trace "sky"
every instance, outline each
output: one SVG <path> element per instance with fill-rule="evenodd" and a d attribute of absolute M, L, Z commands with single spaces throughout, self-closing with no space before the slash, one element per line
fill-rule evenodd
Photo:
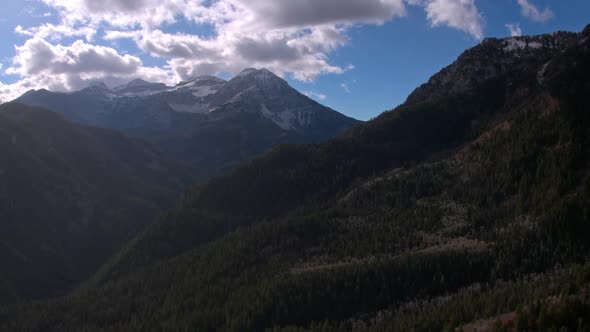
<path fill-rule="evenodd" d="M 358 119 L 367 120 L 404 102 L 409 93 L 445 66 L 451 63 L 465 50 L 478 44 L 485 38 L 547 33 L 558 30 L 581 31 L 590 21 L 590 1 L 586 0 L 11 0 L 3 2 L 0 17 L 0 77 L 0 102 L 12 100 L 28 90 L 44 88 L 54 91 L 75 91 L 99 80 L 112 87 L 137 78 L 172 85 L 198 75 L 216 75 L 228 80 L 247 67 L 267 68 L 288 81 L 292 86 L 314 99 L 340 112 Z"/>

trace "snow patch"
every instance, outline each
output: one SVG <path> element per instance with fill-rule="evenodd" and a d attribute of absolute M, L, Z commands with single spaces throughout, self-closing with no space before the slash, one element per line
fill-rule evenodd
<path fill-rule="evenodd" d="M 205 97 L 213 94 L 217 92 L 219 88 L 215 88 L 211 86 L 202 86 L 204 87 L 200 87 L 191 89 L 193 96 L 198 97 Z"/>
<path fill-rule="evenodd" d="M 533 42 L 531 42 L 528 44 L 529 48 L 538 49 L 543 47 L 542 43 L 535 41 Z"/>
<path fill-rule="evenodd" d="M 504 47 L 503 49 L 507 52 L 512 52 L 526 49 L 527 47 L 530 49 L 539 49 L 543 47 L 542 43 L 538 41 L 534 41 L 528 42 L 524 40 L 520 40 L 516 38 L 509 38 L 504 41 Z"/>
<path fill-rule="evenodd" d="M 279 112 L 274 113 L 268 109 L 266 105 L 262 104 L 261 107 L 261 111 L 262 115 L 271 120 L 280 127 L 285 130 L 294 131 L 306 127 L 310 125 L 312 121 L 312 113 L 307 109 L 296 109 L 289 109 L 283 110 Z"/>
<path fill-rule="evenodd" d="M 210 77 L 199 77 L 191 81 L 182 82 L 173 88 L 166 90 L 171 92 L 176 91 L 190 91 L 194 97 L 201 98 L 209 96 L 215 94 L 225 83 L 225 81 Z"/>
<path fill-rule="evenodd" d="M 262 104 L 261 107 L 261 111 L 262 115 L 271 120 L 281 128 L 285 130 L 291 130 L 295 129 L 294 124 L 295 117 L 293 113 L 288 111 L 284 111 L 279 113 L 274 113 L 269 110 L 266 105 Z"/>
<path fill-rule="evenodd" d="M 148 90 L 148 91 L 133 92 L 129 92 L 121 93 L 122 96 L 131 97 L 145 97 L 153 95 L 164 92 L 166 90 L 151 90 L 153 91 Z"/>
<path fill-rule="evenodd" d="M 505 44 L 504 50 L 510 52 L 523 49 L 527 46 L 526 42 L 519 40 L 515 38 L 510 38 L 505 41 L 504 46 Z"/>

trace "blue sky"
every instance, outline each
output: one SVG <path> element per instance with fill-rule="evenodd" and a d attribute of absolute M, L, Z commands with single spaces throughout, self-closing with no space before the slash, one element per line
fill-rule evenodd
<path fill-rule="evenodd" d="M 561 30 L 579 31 L 590 22 L 590 0 L 369 0 L 273 0 L 94 0 L 13 0 L 4 3 L 0 21 L 0 37 L 4 42 L 0 48 L 0 100 L 8 100 L 30 88 L 48 88 L 54 90 L 76 90 L 96 80 L 103 80 L 112 86 L 137 77 L 173 84 L 177 81 L 202 74 L 215 74 L 227 79 L 246 67 L 267 67 L 288 80 L 291 85 L 319 101 L 347 115 L 366 120 L 403 102 L 409 93 L 443 67 L 451 63 L 464 50 L 477 44 L 485 37 L 509 37 L 511 32 L 506 25 L 510 24 L 522 34 L 538 34 Z"/>

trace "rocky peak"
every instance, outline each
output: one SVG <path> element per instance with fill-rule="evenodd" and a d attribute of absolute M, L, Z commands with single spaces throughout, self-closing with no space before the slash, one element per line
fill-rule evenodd
<path fill-rule="evenodd" d="M 140 79 L 134 79 L 128 83 L 114 88 L 114 91 L 120 94 L 127 96 L 131 96 L 148 95 L 166 90 L 168 87 L 163 83 L 153 83 Z"/>
<path fill-rule="evenodd" d="M 88 87 L 80 91 L 80 93 L 96 97 L 107 98 L 109 99 L 114 97 L 115 93 L 103 82 L 92 82 Z"/>
<path fill-rule="evenodd" d="M 236 76 L 238 77 L 242 77 L 247 76 L 257 71 L 257 69 L 255 68 L 247 68 L 243 70 Z"/>
<path fill-rule="evenodd" d="M 252 89 L 253 88 L 265 94 L 279 94 L 291 89 L 287 82 L 266 68 L 259 69 L 247 68 L 229 82 L 230 84 L 234 84 L 242 87 L 242 90 Z"/>
<path fill-rule="evenodd" d="M 559 31 L 549 34 L 531 36 L 511 37 L 502 39 L 492 38 L 486 38 L 478 45 L 462 53 L 456 61 L 436 74 L 427 82 L 413 92 L 407 99 L 406 103 L 414 103 L 428 100 L 445 95 L 466 91 L 486 81 L 509 71 L 518 69 L 526 71 L 537 72 L 552 58 L 574 43 L 579 39 L 581 34 Z"/>
<path fill-rule="evenodd" d="M 137 79 L 133 80 L 126 85 L 127 87 L 131 87 L 144 86 L 150 85 L 153 83 L 150 83 L 142 79 Z"/>
<path fill-rule="evenodd" d="M 107 85 L 103 82 L 99 81 L 95 82 L 93 82 L 89 84 L 88 89 L 94 89 L 107 90 L 111 91 L 110 90 Z"/>

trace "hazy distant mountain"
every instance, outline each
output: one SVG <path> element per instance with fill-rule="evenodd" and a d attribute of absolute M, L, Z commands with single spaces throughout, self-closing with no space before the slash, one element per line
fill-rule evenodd
<path fill-rule="evenodd" d="M 58 294 L 86 278 L 124 243 L 155 219 L 164 208 L 169 208 L 180 192 L 192 179 L 188 171 L 172 162 L 153 146 L 140 140 L 129 138 L 117 132 L 72 124 L 55 112 L 14 103 L 0 105 L 0 266 L 0 302 L 40 297 Z"/>
<path fill-rule="evenodd" d="M 223 173 L 238 163 L 261 153 L 273 146 L 286 143 L 319 142 L 334 137 L 359 122 L 318 103 L 290 87 L 287 82 L 265 69 L 247 69 L 228 82 L 216 77 L 204 76 L 180 83 L 174 87 L 138 80 L 110 89 L 103 84 L 97 83 L 74 93 L 56 93 L 45 90 L 33 90 L 26 93 L 15 101 L 26 104 L 45 107 L 63 114 L 69 119 L 78 123 L 99 127 L 119 130 L 132 135 L 146 138 L 158 144 L 166 151 L 170 151 L 176 158 L 191 162 L 204 178 L 211 175 Z"/>
<path fill-rule="evenodd" d="M 407 103 L 324 144 L 279 147 L 230 174 L 193 189 L 163 220 L 152 225 L 98 273 L 87 288 L 53 302 L 26 307 L 18 306 L 0 310 L 7 330 L 191 330 L 264 331 L 455 331 L 469 323 L 478 330 L 585 331 L 589 329 L 590 236 L 590 26 L 579 34 L 556 34 L 483 41 L 411 95 Z M 262 106 L 257 98 L 264 98 L 265 114 L 276 122 L 304 129 L 307 121 L 287 121 L 275 107 L 280 101 L 267 96 L 288 94 L 264 72 L 247 71 L 216 93 L 227 101 L 219 105 L 213 97 L 207 102 L 231 113 L 234 105 Z"/>

